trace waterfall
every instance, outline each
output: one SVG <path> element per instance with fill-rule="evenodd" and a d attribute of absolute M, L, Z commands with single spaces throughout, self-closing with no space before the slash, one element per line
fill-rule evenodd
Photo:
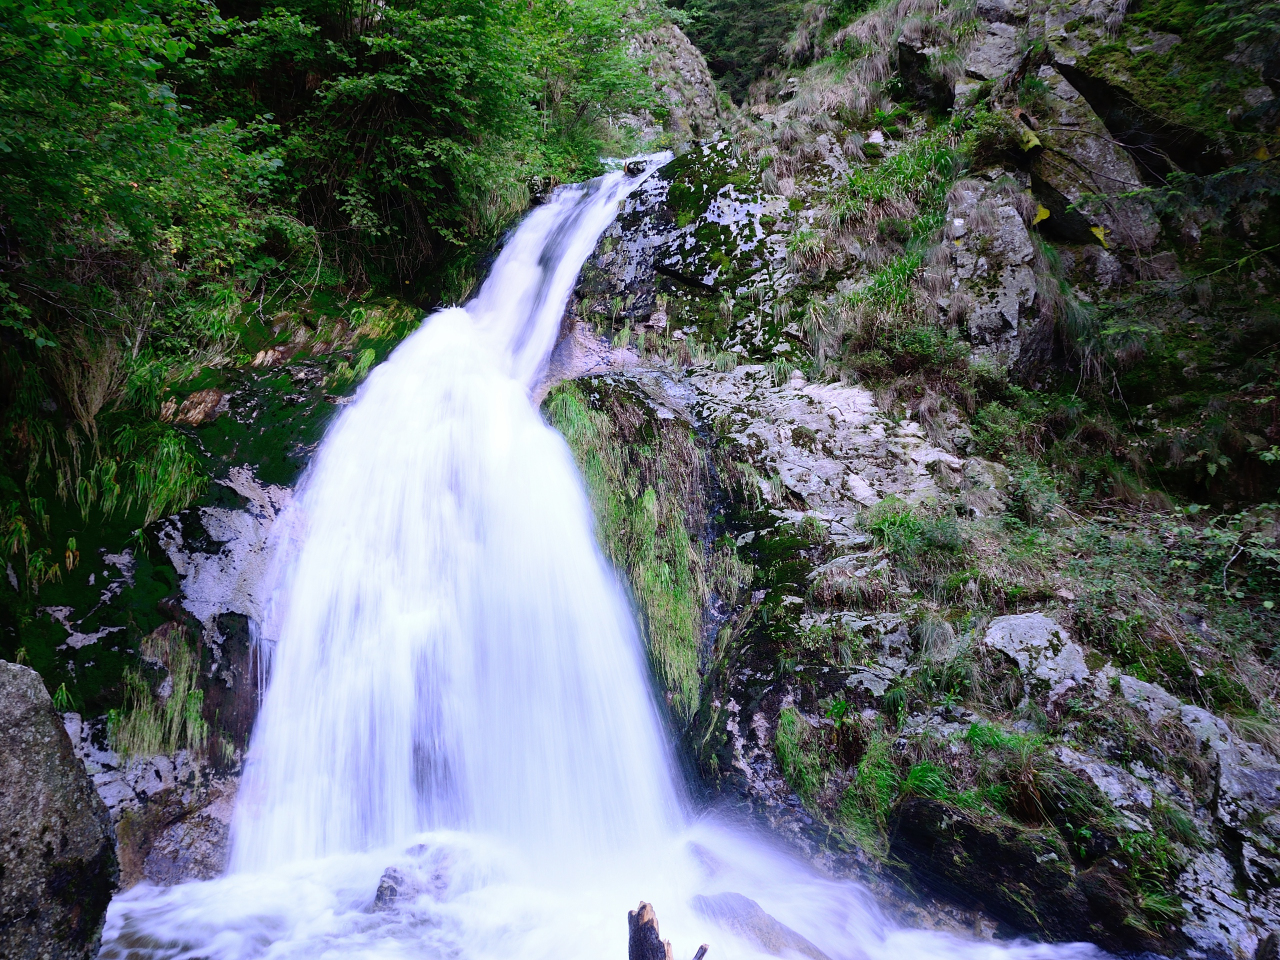
<path fill-rule="evenodd" d="M 255 732 L 234 825 L 233 868 L 248 870 L 382 845 L 426 829 L 465 829 L 545 848 L 562 859 L 629 843 L 650 844 L 679 820 L 678 804 L 629 608 L 595 544 L 589 510 L 569 452 L 528 400 L 555 341 L 576 274 L 634 179 L 617 172 L 583 186 L 560 191 L 531 214 L 502 252 L 482 290 L 466 308 L 439 311 L 375 370 L 320 449 L 283 524 L 277 549 L 278 582 L 264 635 L 274 641 L 273 676 Z"/>
<path fill-rule="evenodd" d="M 480 292 L 466 307 L 439 310 L 375 369 L 328 434 L 275 530 L 270 609 L 259 629 L 272 652 L 270 685 L 253 734 L 232 827 L 232 866 L 224 878 L 163 888 L 142 884 L 114 900 L 104 936 L 103 958 L 245 960 L 257 957 L 617 958 L 626 955 L 626 911 L 643 898 L 654 902 L 666 936 L 685 954 L 704 941 L 713 944 L 712 960 L 769 956 L 771 951 L 707 919 L 748 897 L 792 931 L 792 951 L 818 958 L 1055 957 L 1089 954 L 1084 947 L 997 946 L 893 927 L 857 885 L 825 879 L 744 831 L 689 812 L 661 726 L 631 609 L 594 539 L 590 509 L 569 450 L 529 400 L 553 347 L 577 272 L 638 177 L 617 171 L 586 184 L 562 188 L 527 217 L 505 246 Z"/>

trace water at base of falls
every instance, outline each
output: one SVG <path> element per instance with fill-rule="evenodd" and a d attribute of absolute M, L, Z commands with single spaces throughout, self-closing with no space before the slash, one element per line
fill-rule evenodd
<path fill-rule="evenodd" d="M 273 649 L 270 685 L 254 732 L 233 820 L 231 872 L 219 879 L 160 888 L 144 884 L 116 897 L 109 912 L 101 957 L 113 960 L 296 958 L 463 958 L 467 960 L 621 960 L 626 950 L 626 911 L 648 899 L 679 955 L 711 943 L 713 960 L 797 954 L 820 960 L 1086 956 L 1092 948 L 986 944 L 893 927 L 858 886 L 826 879 L 744 831 L 688 813 L 653 700 L 631 611 L 594 538 L 590 509 L 568 450 L 529 401 L 553 346 L 577 272 L 637 178 L 616 172 L 585 185 L 563 188 L 525 220 L 506 245 L 482 290 L 465 309 L 440 310 L 376 369 L 328 435 L 274 534 L 272 600 L 260 632 Z M 790 930 L 790 947 L 744 933 L 743 896 Z M 737 928 L 710 919 L 738 909 Z"/>

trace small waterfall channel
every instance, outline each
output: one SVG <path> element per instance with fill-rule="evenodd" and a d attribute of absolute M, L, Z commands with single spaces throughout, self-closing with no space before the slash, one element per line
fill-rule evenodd
<path fill-rule="evenodd" d="M 115 898 L 109 913 L 101 956 L 107 960 L 310 958 L 458 958 L 462 960 L 624 960 L 628 910 L 650 900 L 679 960 L 707 941 L 711 960 L 805 955 L 812 960 L 908 960 L 1087 957 L 1093 948 L 988 944 L 893 927 L 858 885 L 825 879 L 760 839 L 692 810 L 684 796 L 648 683 L 641 642 L 624 593 L 595 543 L 590 508 L 570 453 L 530 400 L 552 349 L 576 275 L 623 199 L 641 177 L 619 171 L 559 191 L 526 218 L 502 251 L 480 292 L 466 307 L 439 310 L 375 369 L 327 436 L 275 532 L 273 600 L 260 632 L 273 650 L 270 683 L 252 740 L 233 823 L 231 869 L 219 879 L 164 888 L 143 884 Z"/>

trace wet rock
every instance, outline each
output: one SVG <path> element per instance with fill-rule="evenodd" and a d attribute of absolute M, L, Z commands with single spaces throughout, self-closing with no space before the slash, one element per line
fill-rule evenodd
<path fill-rule="evenodd" d="M 183 750 L 172 756 L 141 757 L 125 762 L 107 746 L 104 720 L 85 722 L 78 714 L 68 713 L 62 719 L 74 751 L 106 806 L 115 830 L 121 887 L 126 889 L 144 880 L 164 886 L 192 879 L 211 879 L 223 873 L 228 861 L 230 828 L 238 782 L 236 767 L 219 774 L 210 761 Z"/>
<path fill-rule="evenodd" d="M 983 645 L 1002 652 L 1015 661 L 1025 677 L 1051 700 L 1069 685 L 1081 683 L 1089 677 L 1090 672 L 1085 662 L 1084 649 L 1072 640 L 1067 630 L 1040 612 L 998 617 L 992 620 L 982 640 Z"/>
<path fill-rule="evenodd" d="M 566 380 L 624 372 L 640 364 L 640 357 L 628 346 L 615 348 L 609 340 L 593 333 L 583 323 L 574 323 L 568 333 L 557 343 L 542 379 L 533 394 L 533 403 L 539 407 L 552 388 Z"/>
<path fill-rule="evenodd" d="M 118 876 L 111 820 L 76 756 L 39 675 L 25 667 L 0 661 L 0 829 L 3 833 L 0 881 L 0 955 L 13 960 L 93 958 L 97 953 L 103 919 Z"/>
<path fill-rule="evenodd" d="M 373 910 L 388 910 L 409 894 L 409 883 L 406 877 L 396 868 L 392 867 L 385 870 L 380 879 L 374 900 Z"/>
<path fill-rule="evenodd" d="M 800 934 L 786 926 L 764 911 L 758 903 L 738 893 L 728 892 L 711 895 L 696 895 L 690 903 L 696 912 L 723 929 L 756 946 L 772 956 L 782 957 L 796 954 L 815 960 L 829 960 L 826 954 Z"/>
<path fill-rule="evenodd" d="M 1138 251 L 1147 251 L 1157 242 L 1160 226 L 1147 201 L 1127 195 L 1144 187 L 1135 163 L 1076 88 L 1057 70 L 1047 65 L 1040 70 L 1039 77 L 1049 86 L 1048 105 L 1049 114 L 1038 136 L 1043 146 L 1033 162 L 1033 191 L 1050 214 L 1042 227 L 1050 234 L 1073 243 L 1092 243 Z"/>
<path fill-rule="evenodd" d="M 629 319 L 633 327 L 653 323 L 654 315 L 662 315 L 669 329 L 680 321 L 659 305 L 659 295 L 683 302 L 683 315 L 697 315 L 708 296 L 746 299 L 746 289 L 757 289 L 755 299 L 761 311 L 796 284 L 786 265 L 787 232 L 781 225 L 788 214 L 788 200 L 765 194 L 753 169 L 735 155 L 730 141 L 699 145 L 651 176 L 624 201 L 619 217 L 608 229 L 581 274 L 573 309 L 581 316 L 607 317 L 614 325 Z M 771 356 L 776 349 L 790 349 L 791 341 L 776 329 L 736 329 L 742 318 L 726 318 L 715 334 L 730 346 L 743 342 L 754 355 Z M 672 339 L 685 336 L 684 331 L 672 330 Z"/>
<path fill-rule="evenodd" d="M 896 811 L 890 854 L 909 866 L 913 875 L 946 896 L 962 904 L 980 908 L 1014 931 L 1032 933 L 1049 940 L 1089 940 L 1112 951 L 1169 950 L 1158 937 L 1129 920 L 1142 914 L 1118 867 L 1106 857 L 1077 874 L 1056 833 L 1017 827 L 1005 821 L 986 821 L 981 815 L 926 798 L 912 797 L 901 802 Z"/>

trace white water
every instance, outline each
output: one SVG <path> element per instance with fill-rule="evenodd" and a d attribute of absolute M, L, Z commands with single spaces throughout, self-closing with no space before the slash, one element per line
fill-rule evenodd
<path fill-rule="evenodd" d="M 690 906 L 696 894 L 743 893 L 836 960 L 926 960 L 1086 956 L 1088 948 L 1003 947 L 893 928 L 856 885 L 825 880 L 759 840 L 687 810 L 648 685 L 641 646 L 626 599 L 595 543 L 588 503 L 568 450 L 530 403 L 578 270 L 635 180 L 617 172 L 580 187 L 563 188 L 524 220 L 469 307 L 438 311 L 373 373 L 327 437 L 276 533 L 273 602 L 261 633 L 275 645 L 269 685 L 234 814 L 232 870 L 224 878 L 163 889 L 144 884 L 115 898 L 104 935 L 103 958 L 461 958 L 465 960 L 624 960 L 628 910 L 649 899 L 680 960 L 707 941 L 713 960 L 764 957 L 757 946 L 709 923 Z M 390 865 L 399 869 L 411 893 L 388 909 L 373 909 L 380 876 Z"/>

